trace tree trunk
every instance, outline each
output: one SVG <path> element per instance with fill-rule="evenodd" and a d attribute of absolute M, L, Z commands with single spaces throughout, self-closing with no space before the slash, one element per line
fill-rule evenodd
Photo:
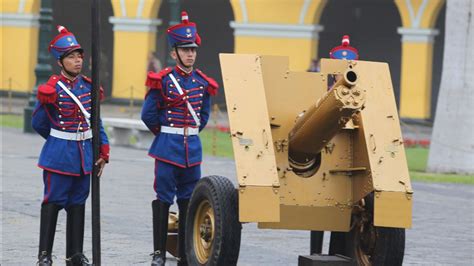
<path fill-rule="evenodd" d="M 447 0 L 444 53 L 442 77 L 429 155 L 427 171 L 432 172 L 455 173 L 465 174 L 474 173 L 474 50 L 474 0 Z"/>

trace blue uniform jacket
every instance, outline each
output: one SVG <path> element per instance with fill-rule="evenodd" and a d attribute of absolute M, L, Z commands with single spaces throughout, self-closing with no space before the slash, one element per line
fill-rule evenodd
<path fill-rule="evenodd" d="M 205 127 L 208 121 L 210 113 L 210 96 L 216 94 L 218 87 L 217 83 L 212 79 L 208 77 L 199 70 L 194 70 L 190 73 L 186 73 L 178 67 L 173 68 L 169 67 L 158 73 L 149 72 L 146 84 L 150 89 L 147 94 L 143 105 L 141 117 L 143 121 L 146 125 L 156 136 L 149 150 L 149 155 L 155 159 L 175 165 L 184 168 L 200 164 L 202 160 L 202 147 L 198 135 L 193 135 L 186 137 L 178 134 L 160 133 L 161 126 L 176 127 L 181 128 L 192 127 L 196 128 L 197 126 L 193 118 L 186 105 L 186 100 L 189 101 L 200 121 L 199 132 Z M 173 74 L 185 93 L 181 96 L 169 76 L 169 72 Z"/>
<path fill-rule="evenodd" d="M 50 136 L 51 129 L 74 133 L 87 131 L 89 127 L 84 116 L 78 106 L 68 94 L 57 84 L 60 79 L 67 88 L 79 99 L 89 114 L 91 110 L 91 80 L 83 76 L 78 76 L 73 82 L 62 76 L 53 75 L 46 84 L 38 86 L 38 99 L 32 119 L 32 126 L 46 141 L 41 152 L 38 165 L 42 169 L 61 174 L 75 176 L 80 176 L 81 170 L 86 174 L 91 174 L 93 163 L 92 139 L 79 141 L 62 139 Z M 109 142 L 101 122 L 100 123 L 100 138 L 101 142 L 100 153 L 100 157 L 108 161 L 109 153 Z"/>

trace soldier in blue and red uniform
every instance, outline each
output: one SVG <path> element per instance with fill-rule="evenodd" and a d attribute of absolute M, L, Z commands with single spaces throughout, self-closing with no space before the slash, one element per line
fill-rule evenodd
<path fill-rule="evenodd" d="M 50 42 L 49 50 L 61 68 L 61 75 L 52 75 L 47 83 L 39 86 L 37 95 L 38 101 L 32 119 L 32 127 L 46 140 L 40 155 L 38 166 L 43 169 L 44 196 L 41 208 L 40 236 L 38 260 L 38 265 L 52 265 L 51 256 L 58 214 L 63 207 L 67 211 L 66 249 L 67 265 L 89 265 L 87 259 L 83 253 L 85 203 L 89 193 L 93 154 L 92 149 L 92 130 L 90 126 L 91 98 L 91 80 L 81 74 L 83 63 L 83 50 L 73 34 L 63 27 L 58 25 L 59 34 Z M 99 138 L 101 142 L 100 157 L 96 162 L 99 167 L 99 177 L 109 157 L 109 146 L 107 137 L 101 125 Z"/>
<path fill-rule="evenodd" d="M 197 32 L 196 24 L 189 21 L 187 13 L 182 11 L 182 22 L 167 29 L 168 41 L 172 48 L 170 52 L 171 56 L 176 62 L 176 67 L 168 67 L 157 73 L 149 72 L 147 78 L 146 85 L 150 88 L 145 98 L 142 111 L 142 119 L 146 125 L 156 136 L 149 150 L 149 155 L 155 159 L 155 171 L 154 189 L 156 193 L 156 200 L 152 201 L 153 219 L 153 230 L 154 248 L 152 265 L 164 265 L 165 261 L 169 206 L 173 204 L 174 198 L 176 196 L 179 209 L 179 224 L 178 247 L 179 252 L 178 265 L 187 265 L 184 248 L 186 212 L 189 201 L 194 188 L 201 176 L 202 147 L 198 134 L 207 124 L 210 112 L 210 96 L 217 94 L 218 84 L 198 69 L 193 68 L 196 59 L 197 49 L 201 43 L 201 39 Z"/>
<path fill-rule="evenodd" d="M 331 59 L 335 59 L 354 60 L 358 60 L 359 58 L 358 50 L 354 47 L 350 46 L 350 39 L 349 35 L 344 35 L 342 38 L 341 45 L 335 47 L 331 49 L 329 54 Z"/>
<path fill-rule="evenodd" d="M 350 45 L 350 39 L 349 35 L 344 35 L 342 38 L 341 45 L 335 47 L 330 50 L 329 54 L 331 59 L 350 60 L 358 60 L 359 58 L 358 50 Z M 342 77 L 341 73 L 337 75 L 331 75 L 329 81 L 328 88 L 330 89 L 338 80 L 342 78 Z"/>

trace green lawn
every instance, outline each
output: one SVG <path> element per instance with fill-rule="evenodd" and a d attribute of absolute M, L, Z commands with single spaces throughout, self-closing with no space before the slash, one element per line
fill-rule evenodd
<path fill-rule="evenodd" d="M 410 170 L 411 171 L 420 172 L 424 172 L 427 164 L 429 150 L 425 148 L 413 147 L 411 148 L 406 148 L 406 154 L 408 166 Z"/>
<path fill-rule="evenodd" d="M 0 126 L 2 127 L 19 128 L 23 128 L 23 117 L 22 115 L 8 114 L 3 114 L 1 115 L 0 116 Z"/>
<path fill-rule="evenodd" d="M 412 181 L 434 182 L 439 183 L 450 183 L 467 184 L 474 185 L 474 175 L 466 175 L 444 174 L 438 174 L 422 172 L 410 171 L 410 176 Z"/>
<path fill-rule="evenodd" d="M 406 148 L 407 161 L 410 172 L 410 176 L 412 180 L 430 182 L 460 183 L 465 184 L 474 184 L 474 175 L 464 175 L 448 174 L 444 174 L 426 173 L 425 171 L 427 164 L 429 149 L 425 148 L 417 147 L 412 148 Z"/>
<path fill-rule="evenodd" d="M 416 181 L 431 182 L 451 183 L 474 184 L 474 175 L 437 174 L 433 173 L 426 173 L 425 171 L 427 163 L 429 150 L 427 148 L 415 147 L 410 148 L 406 148 L 407 161 L 411 179 Z M 233 158 L 233 154 L 231 140 L 229 134 L 217 131 L 216 134 L 215 142 L 217 146 L 216 150 L 217 156 L 223 156 Z M 204 153 L 210 155 L 212 154 L 212 142 L 213 144 L 212 135 L 214 130 L 210 129 L 205 129 L 200 135 L 202 140 Z"/>
<path fill-rule="evenodd" d="M 219 156 L 224 157 L 233 158 L 233 150 L 230 135 L 230 133 L 225 133 L 215 129 L 205 128 L 199 135 L 202 143 L 203 149 L 203 153 L 207 155 Z"/>
<path fill-rule="evenodd" d="M 412 148 L 406 148 L 407 161 L 410 172 L 411 179 L 416 181 L 433 182 L 459 183 L 466 184 L 474 184 L 474 175 L 437 174 L 425 172 L 428 158 L 428 149 L 419 147 Z M 230 134 L 222 132 L 218 130 L 207 128 L 200 133 L 204 154 L 230 158 L 233 158 L 233 152 Z M 2 114 L 0 117 L 0 126 L 4 127 L 23 128 L 23 116 L 21 115 Z"/>

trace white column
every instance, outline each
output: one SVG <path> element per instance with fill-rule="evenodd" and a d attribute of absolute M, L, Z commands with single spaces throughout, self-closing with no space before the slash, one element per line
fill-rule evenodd
<path fill-rule="evenodd" d="M 157 27 L 163 23 L 160 19 L 136 19 L 126 18 L 114 17 L 110 17 L 109 22 L 114 25 L 113 28 L 114 31 L 135 32 L 157 32 Z"/>
<path fill-rule="evenodd" d="M 33 28 L 31 27 L 38 28 L 39 26 L 39 17 L 38 15 L 30 14 L 8 13 L 0 13 L 0 26 L 5 27 L 14 27 Z"/>
<path fill-rule="evenodd" d="M 434 37 L 438 35 L 439 31 L 436 29 L 427 29 L 413 28 L 409 28 L 399 27 L 397 31 L 402 37 L 401 41 L 404 42 L 425 43 L 434 43 Z"/>
<path fill-rule="evenodd" d="M 275 24 L 253 23 L 239 23 L 231 20 L 230 25 L 234 30 L 234 36 L 241 36 L 264 37 L 287 38 L 295 38 L 310 39 L 319 40 L 319 32 L 323 31 L 324 27 L 318 24 L 314 25 L 292 24 Z"/>

